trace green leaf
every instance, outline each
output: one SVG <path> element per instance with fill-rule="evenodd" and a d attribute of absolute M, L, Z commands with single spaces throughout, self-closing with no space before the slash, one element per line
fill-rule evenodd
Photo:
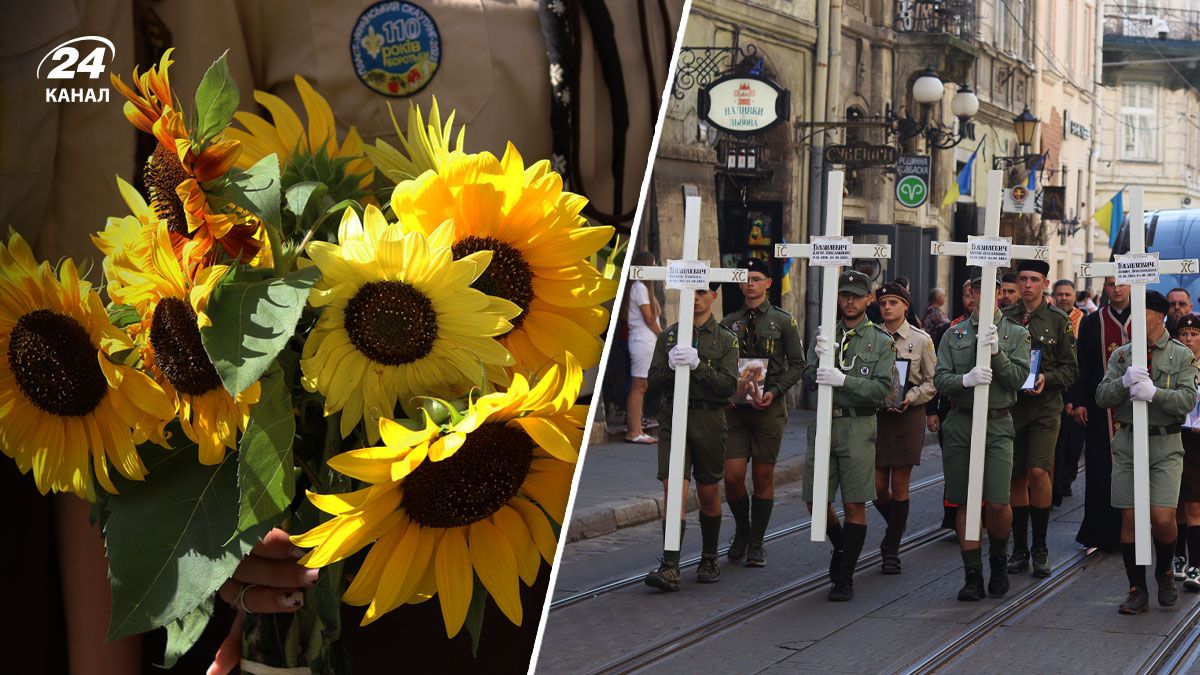
<path fill-rule="evenodd" d="M 226 199 L 249 211 L 263 220 L 267 225 L 277 229 L 281 223 L 281 182 L 279 160 L 275 154 L 270 154 L 261 159 L 247 170 L 233 173 L 223 195 Z"/>
<path fill-rule="evenodd" d="M 303 217 L 310 203 L 320 204 L 322 199 L 326 197 L 329 188 L 324 184 L 317 182 L 299 182 L 288 188 L 285 194 L 285 198 L 288 208 L 296 217 L 299 221 L 303 222 Z"/>
<path fill-rule="evenodd" d="M 477 657 L 478 648 L 485 616 L 486 603 L 488 596 L 486 589 L 477 575 L 475 575 L 472 596 L 465 622 L 465 627 L 471 637 L 472 649 L 472 656 Z"/>
<path fill-rule="evenodd" d="M 118 328 L 124 328 L 128 326 L 141 321 L 141 316 L 134 307 L 123 304 L 110 304 L 107 309 L 109 320 L 112 324 Z"/>
<path fill-rule="evenodd" d="M 237 530 L 237 456 L 231 452 L 216 466 L 199 465 L 197 445 L 189 442 L 147 461 L 151 473 L 145 482 L 119 481 L 120 494 L 113 495 L 108 502 L 109 515 L 104 527 L 112 592 L 112 611 L 108 632 L 109 640 L 157 628 L 188 615 L 229 579 L 236 567 L 274 523 L 262 523 L 230 540 L 230 534 Z M 185 438 L 178 431 L 174 438 Z"/>
<path fill-rule="evenodd" d="M 228 67 L 225 52 L 208 69 L 195 92 L 195 106 L 197 114 L 197 140 L 201 143 L 206 142 L 230 124 L 239 103 L 239 94 L 237 85 Z"/>
<path fill-rule="evenodd" d="M 183 617 L 166 624 L 166 631 L 167 635 L 163 667 L 167 669 L 173 668 L 177 661 L 196 644 L 213 615 L 214 607 L 213 598 L 209 597 L 202 602 L 199 606 Z"/>
<path fill-rule="evenodd" d="M 253 407 L 248 424 L 239 444 L 238 462 L 239 513 L 237 531 L 244 531 L 259 523 L 274 519 L 283 513 L 295 497 L 295 475 L 292 460 L 292 447 L 296 426 L 292 408 L 292 397 L 279 364 L 274 362 L 261 380 L 262 393 L 259 402 Z"/>
<path fill-rule="evenodd" d="M 200 330 L 205 349 L 227 390 L 235 397 L 258 380 L 285 346 L 294 333 L 312 287 L 319 276 L 319 268 L 312 266 L 278 278 L 270 276 L 270 271 L 235 268 L 213 289 L 206 311 L 213 324 Z"/>

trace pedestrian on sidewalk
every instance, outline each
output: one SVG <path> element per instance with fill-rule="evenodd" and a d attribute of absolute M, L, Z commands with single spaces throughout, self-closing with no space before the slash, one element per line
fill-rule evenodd
<path fill-rule="evenodd" d="M 797 322 L 792 314 L 769 303 L 768 292 L 773 283 L 769 262 L 748 256 L 737 265 L 748 271 L 747 282 L 740 284 L 744 306 L 722 318 L 721 323 L 735 333 L 739 346 L 739 387 L 732 406 L 727 412 L 728 431 L 725 450 L 725 495 L 737 526 L 728 553 L 729 561 L 735 563 L 744 560 L 747 567 L 764 567 L 766 563 L 763 541 L 774 503 L 774 472 L 787 419 L 786 393 L 801 379 L 805 365 L 804 346 Z M 762 360 L 766 362 L 765 379 L 760 383 L 741 374 L 757 370 Z M 747 466 L 751 466 L 753 499 L 746 493 Z"/>
<path fill-rule="evenodd" d="M 661 310 L 657 299 L 644 281 L 636 280 L 629 285 L 625 316 L 628 329 L 628 348 L 631 367 L 631 380 L 626 402 L 626 430 L 624 441 L 637 444 L 655 444 L 657 439 L 644 432 L 643 425 L 644 398 L 648 387 L 647 377 L 656 340 L 661 331 L 660 318 Z M 650 251 L 639 251 L 633 258 L 633 265 L 652 266 L 656 264 L 655 257 Z"/>
<path fill-rule="evenodd" d="M 1148 369 L 1133 366 L 1132 344 L 1123 345 L 1113 353 L 1096 394 L 1096 401 L 1101 407 L 1112 408 L 1119 428 L 1112 441 L 1111 505 L 1121 511 L 1121 550 L 1130 587 L 1128 597 L 1117 609 L 1122 614 L 1138 614 L 1148 611 L 1148 595 L 1145 566 L 1135 564 L 1133 438 L 1133 400 L 1147 402 L 1149 433 L 1149 476 L 1150 518 L 1155 551 L 1154 572 L 1158 587 L 1157 599 L 1160 606 L 1173 606 L 1178 598 L 1172 566 L 1177 535 L 1175 513 L 1179 499 L 1184 453 L 1181 437 L 1181 425 L 1195 406 L 1197 369 L 1192 351 L 1169 337 L 1164 321 L 1170 305 L 1160 292 L 1147 292 L 1145 316 L 1131 317 L 1136 321 L 1145 321 L 1148 346 Z"/>
<path fill-rule="evenodd" d="M 830 344 L 819 334 L 810 350 L 805 375 L 809 382 L 834 387 L 829 467 L 828 495 L 831 502 L 840 484 L 845 516 L 844 527 L 833 511 L 830 503 L 813 505 L 815 451 L 815 423 L 809 427 L 807 456 L 804 480 L 804 495 L 809 511 L 823 507 L 828 510 L 827 535 L 832 547 L 830 574 L 832 586 L 828 596 L 830 601 L 847 601 L 853 599 L 853 575 L 865 541 L 867 526 L 865 502 L 876 498 L 874 478 L 876 422 L 875 413 L 890 391 L 896 351 L 894 342 L 886 331 L 867 320 L 865 312 L 872 296 L 869 278 L 861 272 L 849 271 L 840 274 L 838 286 L 838 306 L 842 316 L 836 327 L 834 344 Z M 820 368 L 817 364 L 820 356 L 832 351 L 836 367 Z"/>
<path fill-rule="evenodd" d="M 693 336 L 682 342 L 678 339 L 678 323 L 674 324 L 658 336 L 648 375 L 651 387 L 668 392 L 668 399 L 659 411 L 660 433 L 658 443 L 658 478 L 663 484 L 665 500 L 669 473 L 671 437 L 672 429 L 672 398 L 674 394 L 674 371 L 679 368 L 690 368 L 687 428 L 680 431 L 686 435 L 681 512 L 685 514 L 689 486 L 688 475 L 694 475 L 700 510 L 699 521 L 702 538 L 702 557 L 697 573 L 699 583 L 715 583 L 721 578 L 717 556 L 721 519 L 719 487 L 723 477 L 726 428 L 725 410 L 737 384 L 738 344 L 733 333 L 718 323 L 712 313 L 712 305 L 717 298 L 718 284 L 710 284 L 710 289 L 695 291 Z M 681 522 L 679 547 L 675 550 L 664 550 L 659 568 L 649 573 L 645 579 L 647 585 L 666 591 L 679 591 L 679 562 L 684 530 Z"/>

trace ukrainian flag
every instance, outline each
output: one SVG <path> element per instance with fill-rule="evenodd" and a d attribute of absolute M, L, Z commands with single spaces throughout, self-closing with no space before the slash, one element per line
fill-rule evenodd
<path fill-rule="evenodd" d="M 1124 215 L 1123 202 L 1123 187 L 1101 208 L 1090 217 L 1109 234 L 1109 247 L 1114 248 L 1120 225 Z"/>
<path fill-rule="evenodd" d="M 950 205 L 956 202 L 961 195 L 970 192 L 973 179 L 973 165 L 977 155 L 983 143 L 982 139 L 975 150 L 971 155 L 964 166 L 962 170 L 958 175 L 956 181 L 951 187 L 946 194 L 941 205 L 943 207 Z"/>
<path fill-rule="evenodd" d="M 791 281 L 790 274 L 795 258 L 786 258 L 781 268 L 781 296 L 787 296 L 791 291 Z"/>

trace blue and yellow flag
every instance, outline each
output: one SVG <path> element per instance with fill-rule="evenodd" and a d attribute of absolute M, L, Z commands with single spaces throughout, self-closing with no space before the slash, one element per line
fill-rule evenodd
<path fill-rule="evenodd" d="M 1040 167 L 1043 163 L 1047 155 L 1043 154 L 1039 155 L 1032 168 L 1029 170 L 1028 175 L 1027 190 L 1031 193 L 1036 194 L 1037 186 L 1037 173 Z"/>
<path fill-rule="evenodd" d="M 956 180 L 946 194 L 941 205 L 943 207 L 950 205 L 957 201 L 960 196 L 971 191 L 973 176 L 973 165 L 977 155 L 983 143 L 982 139 L 975 150 L 971 155 L 958 175 Z"/>
<path fill-rule="evenodd" d="M 1120 225 L 1124 215 L 1123 204 L 1123 187 L 1102 207 L 1090 217 L 1109 234 L 1109 247 L 1114 248 Z"/>
<path fill-rule="evenodd" d="M 794 258 L 786 258 L 781 268 L 781 296 L 787 296 L 791 291 L 791 283 L 790 272 L 795 260 Z"/>

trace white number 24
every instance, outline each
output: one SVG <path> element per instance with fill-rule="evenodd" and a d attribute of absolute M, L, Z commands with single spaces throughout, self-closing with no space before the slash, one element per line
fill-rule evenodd
<path fill-rule="evenodd" d="M 77 73 L 85 73 L 92 79 L 98 79 L 105 71 L 104 56 L 105 48 L 97 47 L 90 52 L 81 60 L 79 51 L 74 46 L 60 46 L 50 57 L 50 61 L 62 61 L 45 76 L 50 79 L 73 79 Z"/>

